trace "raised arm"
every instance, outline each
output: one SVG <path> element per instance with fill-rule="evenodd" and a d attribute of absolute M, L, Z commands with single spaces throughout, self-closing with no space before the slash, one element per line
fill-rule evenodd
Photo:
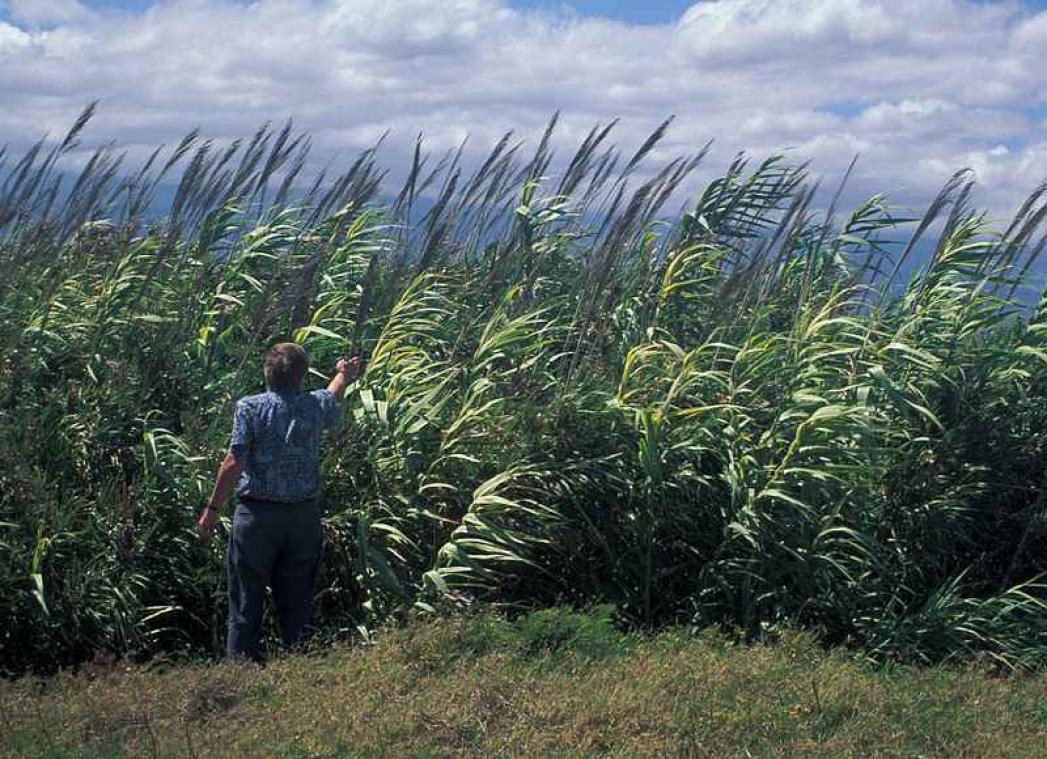
<path fill-rule="evenodd" d="M 359 357 L 354 357 L 347 359 L 343 358 L 338 361 L 336 368 L 336 372 L 328 384 L 327 389 L 339 403 L 343 399 L 346 387 L 359 373 L 361 363 Z"/>

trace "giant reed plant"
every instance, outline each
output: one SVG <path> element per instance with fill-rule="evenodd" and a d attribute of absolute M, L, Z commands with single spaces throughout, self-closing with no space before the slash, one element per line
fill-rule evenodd
<path fill-rule="evenodd" d="M 386 196 L 375 150 L 367 150 L 341 175 L 305 180 L 308 143 L 288 125 L 221 146 L 191 134 L 129 174 L 112 147 L 94 152 L 75 176 L 64 174 L 92 113 L 88 110 L 59 145 L 42 141 L 0 168 L 0 599 L 3 615 L 0 666 L 12 671 L 74 663 L 101 651 L 135 655 L 217 650 L 224 615 L 221 549 L 194 541 L 191 522 L 224 445 L 234 399 L 260 389 L 259 352 L 278 337 L 306 344 L 319 368 L 350 350 L 370 359 L 325 458 L 327 554 L 318 594 L 318 626 L 323 635 L 365 634 L 388 616 L 484 601 L 518 609 L 556 603 L 614 603 L 630 624 L 723 624 L 755 638 L 791 622 L 883 658 L 929 661 L 988 656 L 1010 667 L 1039 667 L 1047 661 L 1047 593 L 1041 582 L 1047 545 L 1047 310 L 1029 294 L 1044 238 L 1045 187 L 1039 187 L 1000 233 L 970 207 L 970 177 L 957 173 L 918 221 L 896 218 L 880 196 L 843 215 L 836 197 L 822 210 L 804 171 L 776 157 L 754 166 L 741 156 L 675 219 L 663 211 L 707 151 L 651 168 L 648 161 L 667 124 L 630 155 L 609 144 L 611 125 L 594 129 L 571 157 L 559 161 L 551 148 L 555 117 L 533 154 L 506 135 L 485 159 L 467 167 L 462 149 L 430 159 L 419 142 L 402 188 Z"/>

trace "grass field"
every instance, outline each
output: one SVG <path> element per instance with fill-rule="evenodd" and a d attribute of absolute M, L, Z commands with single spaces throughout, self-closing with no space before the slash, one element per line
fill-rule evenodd
<path fill-rule="evenodd" d="M 5 722 L 0 751 L 8 756 L 110 755 L 179 756 L 801 756 L 1042 756 L 1047 742 L 1047 678 L 1040 674 L 999 676 L 985 666 L 874 668 L 842 650 L 826 652 L 805 635 L 788 632 L 767 645 L 741 645 L 717 634 L 690 635 L 675 629 L 648 638 L 618 632 L 604 615 L 582 615 L 553 609 L 509 623 L 488 615 L 413 624 L 383 633 L 373 645 L 277 659 L 266 668 L 195 665 L 142 667 L 96 664 L 49 681 L 24 680 L 0 686 Z"/>

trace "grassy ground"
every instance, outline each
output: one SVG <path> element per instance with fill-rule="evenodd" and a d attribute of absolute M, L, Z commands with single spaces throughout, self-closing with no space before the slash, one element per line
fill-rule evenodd
<path fill-rule="evenodd" d="M 713 635 L 692 637 L 676 631 L 645 639 L 618 633 L 604 616 L 551 611 L 508 623 L 486 616 L 413 625 L 383 634 L 377 645 L 276 659 L 265 670 L 227 665 L 167 667 L 96 666 L 44 682 L 26 680 L 0 685 L 5 727 L 0 738 L 0 755 L 103 756 L 126 754 L 153 756 L 539 756 L 1043 756 L 1047 748 L 1047 675 L 998 676 L 982 668 L 871 668 L 842 652 L 824 652 L 801 635 L 786 635 L 773 646 L 742 646 Z"/>

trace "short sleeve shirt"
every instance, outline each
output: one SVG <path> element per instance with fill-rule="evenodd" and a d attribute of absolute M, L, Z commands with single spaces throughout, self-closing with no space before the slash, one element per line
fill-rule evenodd
<path fill-rule="evenodd" d="M 237 402 L 229 449 L 244 467 L 237 489 L 238 497 L 260 500 L 293 503 L 315 499 L 320 491 L 319 458 L 322 433 L 336 423 L 340 417 L 339 404 L 328 390 L 307 391 L 292 390 L 266 393 L 246 397 Z"/>

